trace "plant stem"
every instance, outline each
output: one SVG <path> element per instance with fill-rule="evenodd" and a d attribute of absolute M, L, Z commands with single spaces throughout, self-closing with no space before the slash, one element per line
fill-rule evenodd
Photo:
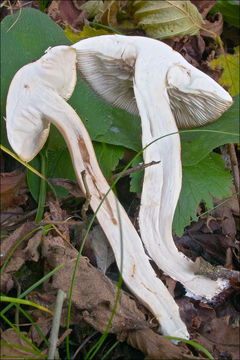
<path fill-rule="evenodd" d="M 39 223 L 42 220 L 46 199 L 47 183 L 41 177 L 40 182 L 40 186 L 38 202 L 38 208 L 35 220 L 37 222 L 35 223 Z M 42 149 L 40 153 L 41 165 L 41 173 L 46 179 L 47 167 L 47 151 L 44 147 L 44 149 Z"/>
<path fill-rule="evenodd" d="M 63 304 L 66 297 L 66 293 L 59 289 L 57 295 L 55 308 L 53 317 L 51 333 L 50 336 L 49 341 L 50 347 L 49 345 L 48 360 L 56 359 L 55 354 L 57 346 L 58 336 L 61 316 Z"/>

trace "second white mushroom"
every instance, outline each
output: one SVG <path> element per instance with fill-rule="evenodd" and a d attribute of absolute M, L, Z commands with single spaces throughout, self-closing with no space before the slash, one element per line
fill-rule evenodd
<path fill-rule="evenodd" d="M 116 35 L 109 35 L 92 38 L 81 41 L 71 46 L 77 50 L 77 67 L 80 74 L 90 87 L 107 102 L 131 112 L 140 114 L 142 127 L 142 146 L 144 147 L 160 137 L 165 137 L 153 143 L 145 149 L 143 154 L 145 163 L 156 161 L 160 163 L 145 169 L 139 217 L 139 223 L 142 240 L 150 256 L 163 271 L 174 279 L 180 281 L 186 289 L 197 296 L 209 299 L 215 296 L 226 284 L 220 279 L 216 282 L 207 278 L 194 274 L 193 262 L 178 252 L 172 237 L 172 223 L 175 210 L 181 189 L 182 174 L 180 137 L 178 133 L 178 128 L 199 126 L 215 120 L 232 105 L 232 98 L 225 90 L 207 75 L 193 67 L 178 53 L 162 42 L 148 38 Z"/>

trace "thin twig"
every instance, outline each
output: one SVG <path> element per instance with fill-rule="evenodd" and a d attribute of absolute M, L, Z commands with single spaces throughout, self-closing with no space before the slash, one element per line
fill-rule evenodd
<path fill-rule="evenodd" d="M 121 177 L 123 177 L 127 176 L 132 173 L 142 170 L 150 166 L 155 165 L 160 163 L 160 161 L 152 161 L 152 162 L 145 164 L 143 163 L 135 167 L 129 169 L 125 171 Z M 116 173 L 118 174 L 114 174 L 113 179 L 114 180 L 118 178 L 120 174 L 121 173 Z"/>
<path fill-rule="evenodd" d="M 44 220 L 39 223 L 39 225 L 46 225 L 50 224 L 57 225 L 65 225 L 72 226 L 83 225 L 84 222 L 82 221 L 69 221 L 65 220 L 61 221 L 53 221 L 49 220 L 49 221 Z"/>
<path fill-rule="evenodd" d="M 91 334 L 83 341 L 74 354 L 72 360 L 74 360 L 80 351 L 87 343 L 90 339 L 98 333 L 98 331 L 95 331 Z"/>
<path fill-rule="evenodd" d="M 81 173 L 82 179 L 86 194 L 86 199 L 82 207 L 81 214 L 83 220 L 86 221 L 88 220 L 87 217 L 86 213 L 88 210 L 91 198 L 91 194 L 90 194 L 86 179 L 86 172 L 84 169 Z"/>
<path fill-rule="evenodd" d="M 234 144 L 230 143 L 232 144 L 229 144 L 229 148 L 231 163 L 232 170 L 235 187 L 237 192 L 239 192 L 240 190 L 240 181 L 239 176 L 240 178 L 238 163 L 238 161 L 236 153 Z"/>
<path fill-rule="evenodd" d="M 199 257 L 195 260 L 194 267 L 194 273 L 197 275 L 202 275 L 216 281 L 219 278 L 238 281 L 240 280 L 240 272 L 238 271 L 225 268 L 222 266 L 215 266 L 206 261 L 203 258 Z"/>
<path fill-rule="evenodd" d="M 68 329 L 64 331 L 64 332 L 58 340 L 57 343 L 57 347 L 59 347 L 63 342 L 67 336 L 71 334 L 72 330 L 73 329 Z"/>
<path fill-rule="evenodd" d="M 59 329 L 62 310 L 63 304 L 66 297 L 66 293 L 59 289 L 57 295 L 55 308 L 53 317 L 51 333 L 50 335 L 49 342 L 48 360 L 52 360 L 55 359 L 55 355 L 57 347 Z"/>

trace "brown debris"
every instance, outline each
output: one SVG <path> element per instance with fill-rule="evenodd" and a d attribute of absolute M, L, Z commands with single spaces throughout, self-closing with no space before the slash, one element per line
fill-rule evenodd
<path fill-rule="evenodd" d="M 50 198 L 48 201 L 49 208 L 50 212 L 50 214 L 46 213 L 44 215 L 45 220 L 49 220 L 51 219 L 54 221 L 62 221 L 64 222 L 61 224 L 57 226 L 57 227 L 60 233 L 67 242 L 70 242 L 69 226 L 68 225 L 64 223 L 65 220 L 67 219 L 67 215 L 66 211 L 61 209 L 60 205 L 56 202 L 54 201 Z"/>
<path fill-rule="evenodd" d="M 106 276 L 90 264 L 87 258 L 81 257 L 75 281 L 75 285 L 73 291 L 72 304 L 77 310 L 81 312 L 84 320 L 96 329 L 101 332 L 105 330 L 111 315 L 115 301 L 117 292 L 117 286 L 113 284 Z M 64 263 L 64 268 L 56 273 L 53 278 L 52 286 L 56 289 L 60 289 L 69 294 L 73 272 L 77 255 L 74 250 L 55 245 L 51 248 L 50 242 L 48 245 L 47 260 L 52 268 Z M 121 291 L 117 308 L 113 321 L 109 330 L 110 333 L 118 333 L 124 330 L 144 328 L 150 325 L 145 321 L 145 317 L 143 313 L 137 309 L 136 304 L 128 295 Z"/>
<path fill-rule="evenodd" d="M 0 184 L 1 182 L 0 191 L 1 198 L 0 209 L 5 210 L 12 206 L 21 205 L 25 203 L 28 197 L 27 196 L 28 189 L 26 185 L 26 173 L 22 171 L 18 169 L 8 173 L 1 173 L 0 178 Z"/>
<path fill-rule="evenodd" d="M 214 266 L 200 257 L 198 257 L 195 262 L 194 267 L 194 273 L 196 274 L 205 276 L 213 280 L 217 280 L 219 278 L 227 279 L 229 280 L 240 281 L 240 273 L 237 271 L 232 270 L 224 268 L 223 266 Z"/>
<path fill-rule="evenodd" d="M 79 197 L 84 198 L 85 198 L 85 195 L 81 190 L 78 183 L 68 179 L 60 178 L 54 178 L 49 180 L 57 186 L 60 186 L 64 188 L 72 195 L 77 198 Z"/>
<path fill-rule="evenodd" d="M 14 359 L 20 358 L 24 358 L 24 357 L 28 358 L 31 357 L 31 359 L 38 359 L 42 358 L 42 357 L 36 354 L 14 347 L 10 347 L 5 345 L 1 345 L 0 351 L 1 359 L 6 358 L 4 359 L 16 358 Z M 18 346 L 21 346 L 27 348 L 33 352 L 33 348 L 24 340 L 11 328 L 8 329 L 1 333 L 2 340 L 4 343 L 11 344 Z M 27 337 L 27 333 L 23 332 L 21 333 Z"/>
<path fill-rule="evenodd" d="M 145 329 L 129 331 L 127 337 L 127 343 L 133 347 L 138 349 L 142 351 L 143 353 L 147 355 L 145 359 L 151 360 L 155 359 L 156 360 L 167 360 L 192 359 L 196 360 L 201 358 L 191 356 L 191 352 L 187 349 L 186 345 L 182 344 L 178 346 L 174 345 L 170 340 L 164 338 L 160 335 L 156 333 L 151 329 L 145 327 Z"/>
<path fill-rule="evenodd" d="M 87 1 L 77 1 L 79 2 L 68 0 L 69 1 L 63 0 L 53 0 L 50 5 L 48 9 L 48 14 L 58 25 L 63 26 L 68 25 L 73 29 L 79 30 L 81 26 L 85 23 L 87 14 L 85 9 L 81 10 L 80 6 L 84 4 Z"/>
<path fill-rule="evenodd" d="M 25 237 L 26 237 L 16 249 L 13 253 L 10 259 L 5 268 L 2 276 L 1 277 L 0 288 L 2 292 L 7 293 L 12 289 L 14 285 L 14 281 L 13 276 L 21 267 L 26 261 L 33 261 L 37 262 L 39 258 L 39 254 L 37 249 L 41 241 L 42 231 L 40 230 L 31 237 L 26 235 L 33 230 L 36 226 L 32 223 L 26 223 L 19 228 L 11 235 L 3 240 L 1 244 L 1 256 L 0 261 L 2 266 L 3 265 L 11 251 L 12 251 L 15 245 Z"/>
<path fill-rule="evenodd" d="M 198 10 L 201 14 L 204 20 L 211 9 L 216 3 L 216 0 L 191 0 L 191 4 L 192 3 L 196 6 Z"/>
<path fill-rule="evenodd" d="M 219 12 L 217 12 L 213 20 L 214 21 L 205 20 L 205 24 L 203 26 L 203 30 L 200 31 L 201 36 L 206 37 L 210 37 L 214 39 L 216 39 L 216 36 L 220 36 L 222 34 L 223 28 L 223 17 L 221 13 Z"/>

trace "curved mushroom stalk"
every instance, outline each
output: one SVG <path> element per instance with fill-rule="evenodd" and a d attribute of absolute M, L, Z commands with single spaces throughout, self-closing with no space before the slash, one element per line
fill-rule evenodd
<path fill-rule="evenodd" d="M 106 101 L 134 113 L 140 112 L 142 128 L 142 143 L 143 147 L 162 136 L 177 132 L 179 127 L 190 127 L 199 126 L 216 119 L 232 104 L 232 100 L 228 93 L 209 77 L 189 64 L 182 56 L 160 41 L 141 37 L 130 37 L 118 35 L 110 35 L 83 40 L 71 46 L 77 50 L 78 70 L 90 87 Z M 153 161 L 161 162 L 145 170 L 139 217 L 139 223 L 142 240 L 150 256 L 163 271 L 174 279 L 180 281 L 192 294 L 209 299 L 216 295 L 227 284 L 219 278 L 218 282 L 194 274 L 193 263 L 188 259 L 178 252 L 172 237 L 172 222 L 180 192 L 182 175 L 180 139 L 179 134 L 174 134 L 157 141 L 144 150 L 144 159 L 146 163 Z"/>
<path fill-rule="evenodd" d="M 86 179 L 91 196 L 90 204 L 94 212 L 109 188 L 109 187 L 98 165 L 92 144 L 88 134 L 83 124 L 77 114 L 65 100 L 71 96 L 76 82 L 76 51 L 72 48 L 65 46 L 60 46 L 49 50 L 40 60 L 22 67 L 15 76 L 10 86 L 7 101 L 7 131 L 10 144 L 20 157 L 27 161 L 31 160 L 43 145 L 47 138 L 50 122 L 57 127 L 64 137 L 69 149 L 77 178 L 82 191 L 85 192 L 81 174 L 85 169 Z M 102 205 L 97 215 L 98 220 L 108 239 L 115 255 L 118 267 L 121 263 L 121 251 L 119 218 L 121 219 L 123 246 L 123 269 L 122 276 L 127 285 L 131 290 L 149 309 L 156 317 L 164 334 L 188 338 L 188 332 L 180 317 L 178 307 L 164 285 L 157 277 L 150 264 L 139 237 L 135 229 L 123 208 L 111 191 Z"/>

